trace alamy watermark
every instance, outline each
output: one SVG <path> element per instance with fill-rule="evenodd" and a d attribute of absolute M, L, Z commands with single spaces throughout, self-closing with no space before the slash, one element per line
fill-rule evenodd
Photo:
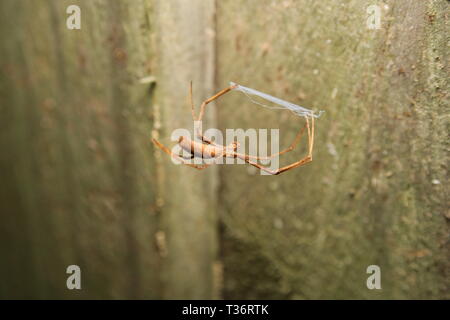
<path fill-rule="evenodd" d="M 367 28 L 374 30 L 381 29 L 381 7 L 378 5 L 371 5 L 367 7 L 366 12 L 368 15 L 366 22 Z"/>
<path fill-rule="evenodd" d="M 77 29 L 77 30 L 81 29 L 81 10 L 79 6 L 75 5 L 69 5 L 66 10 L 66 13 L 70 15 L 66 18 L 66 25 L 69 30 L 72 30 Z"/>
<path fill-rule="evenodd" d="M 367 274 L 371 274 L 367 279 L 366 284 L 368 289 L 372 290 L 375 289 L 381 289 L 381 268 L 377 265 L 371 265 L 367 267 L 366 272 Z"/>
<path fill-rule="evenodd" d="M 274 171 L 279 168 L 279 129 L 256 129 L 252 128 L 246 129 L 226 129 L 224 136 L 221 130 L 214 128 L 210 128 L 202 132 L 202 121 L 194 121 L 194 135 L 188 130 L 184 128 L 179 128 L 174 130 L 171 135 L 171 141 L 179 142 L 170 150 L 174 154 L 179 155 L 181 159 L 171 157 L 173 164 L 180 164 L 187 161 L 191 164 L 247 164 L 246 160 L 257 162 L 263 165 L 268 169 Z M 261 169 L 261 175 L 269 175 L 271 174 Z M 270 139 L 270 153 L 269 150 L 269 141 Z"/>
<path fill-rule="evenodd" d="M 80 290 L 81 288 L 81 270 L 79 266 L 77 265 L 71 265 L 67 267 L 66 272 L 66 273 L 71 275 L 66 279 L 66 285 L 69 290 L 73 290 L 75 289 Z"/>

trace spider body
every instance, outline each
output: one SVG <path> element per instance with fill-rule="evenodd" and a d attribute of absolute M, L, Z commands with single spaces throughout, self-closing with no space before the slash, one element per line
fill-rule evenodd
<path fill-rule="evenodd" d="M 179 146 L 190 154 L 189 160 L 195 157 L 206 159 L 210 159 L 223 157 L 232 158 L 238 158 L 243 160 L 249 164 L 273 175 L 277 175 L 281 173 L 303 165 L 312 161 L 312 154 L 314 135 L 314 118 L 311 114 L 311 127 L 308 117 L 305 115 L 306 123 L 298 133 L 292 144 L 286 149 L 280 152 L 265 157 L 248 155 L 244 153 L 238 153 L 237 150 L 239 144 L 234 142 L 227 146 L 217 144 L 209 140 L 199 132 L 196 133 L 200 141 L 195 141 L 185 136 L 181 136 L 178 140 Z M 293 150 L 300 140 L 303 134 L 305 129 L 307 129 L 308 141 L 308 155 L 296 162 L 276 170 L 272 170 L 253 161 L 254 160 L 267 160 Z M 233 85 L 219 92 L 215 95 L 203 102 L 200 108 L 200 113 L 196 120 L 192 98 L 192 83 L 190 89 L 190 96 L 193 121 L 201 121 L 207 104 L 235 88 L 238 85 Z M 151 139 L 154 144 L 170 156 L 178 160 L 183 164 L 201 170 L 206 168 L 212 164 L 197 165 L 186 162 L 187 158 L 182 157 L 174 153 L 156 139 Z"/>
<path fill-rule="evenodd" d="M 224 146 L 217 144 L 213 144 L 212 142 L 203 140 L 205 143 L 194 141 L 187 137 L 181 136 L 178 141 L 180 147 L 191 154 L 191 158 L 196 157 L 207 159 L 217 158 L 224 157 L 235 157 L 234 152 L 237 148 L 238 144 L 237 143 L 233 143 L 228 146 Z"/>

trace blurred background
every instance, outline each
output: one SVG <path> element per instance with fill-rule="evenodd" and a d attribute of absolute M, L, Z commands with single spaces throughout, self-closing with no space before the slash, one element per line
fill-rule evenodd
<path fill-rule="evenodd" d="M 0 5 L 0 155 L 0 298 L 42 299 L 450 299 L 448 164 L 449 66 L 448 1 L 366 0 L 283 0 L 251 0 L 247 1 L 181 0 L 1 0 Z M 193 127 L 188 100 L 189 80 L 193 80 L 195 106 L 233 81 L 310 108 L 327 111 L 316 123 L 314 162 L 278 176 L 262 176 L 248 165 L 218 165 L 202 171 L 175 165 L 149 142 L 153 135 L 169 146 L 172 129 Z M 203 128 L 280 128 L 281 148 L 288 147 L 303 121 L 287 112 L 278 112 L 253 105 L 241 94 L 232 91 L 208 107 Z M 82 290 L 67 290 L 67 266 L 80 266 Z M 381 289 L 369 290 L 366 284 L 370 264 L 381 269 Z M 68 5 L 80 7 L 81 30 L 67 28 Z M 306 144 L 280 158 L 281 166 L 297 160 L 306 153 Z"/>

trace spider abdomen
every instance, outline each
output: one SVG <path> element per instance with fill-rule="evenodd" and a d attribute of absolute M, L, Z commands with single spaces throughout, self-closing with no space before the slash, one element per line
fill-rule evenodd
<path fill-rule="evenodd" d="M 224 152 L 222 148 L 217 146 L 205 144 L 190 139 L 183 136 L 179 138 L 178 143 L 181 147 L 183 149 L 196 157 L 208 159 L 215 158 L 222 156 Z"/>

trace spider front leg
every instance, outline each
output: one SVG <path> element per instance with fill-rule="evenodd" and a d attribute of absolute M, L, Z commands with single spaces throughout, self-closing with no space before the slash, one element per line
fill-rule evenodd
<path fill-rule="evenodd" d="M 266 167 L 254 162 L 249 160 L 251 156 L 234 153 L 235 156 L 243 160 L 249 164 L 258 168 L 272 175 L 277 175 L 284 172 L 294 168 L 299 167 L 308 163 L 312 161 L 312 154 L 314 138 L 314 118 L 315 117 L 311 116 L 311 127 L 310 127 L 308 118 L 306 116 L 306 124 L 308 135 L 308 155 L 298 161 L 284 167 L 280 168 L 276 170 L 272 170 Z"/>
<path fill-rule="evenodd" d="M 310 128 L 308 119 L 306 116 L 308 135 L 308 155 L 300 160 L 284 167 L 278 169 L 275 173 L 277 175 L 284 172 L 294 168 L 299 167 L 308 163 L 312 161 L 312 153 L 314 141 L 314 116 L 311 116 L 311 128 Z"/>
<path fill-rule="evenodd" d="M 204 111 L 207 105 L 208 104 L 223 95 L 227 93 L 233 89 L 238 85 L 233 85 L 220 91 L 208 99 L 204 101 L 201 105 L 199 115 L 197 119 L 196 120 L 195 113 L 193 100 L 193 96 L 192 81 L 190 83 L 190 89 L 189 94 L 190 98 L 191 110 L 193 121 L 202 121 L 203 115 L 204 115 Z M 214 145 L 215 146 L 219 146 L 213 142 L 205 137 L 201 132 L 197 131 L 196 133 L 197 137 L 201 139 L 205 143 Z"/>
<path fill-rule="evenodd" d="M 207 105 L 211 102 L 215 100 L 221 96 L 229 92 L 233 89 L 237 87 L 237 85 L 232 85 L 220 91 L 208 99 L 204 101 L 201 105 L 198 119 L 196 120 L 201 122 L 204 114 L 204 111 Z"/>

